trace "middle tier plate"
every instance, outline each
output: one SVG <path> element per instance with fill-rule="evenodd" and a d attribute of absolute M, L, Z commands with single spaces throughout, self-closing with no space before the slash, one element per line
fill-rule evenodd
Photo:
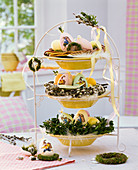
<path fill-rule="evenodd" d="M 110 93 L 110 91 L 106 91 L 105 93 L 99 96 L 94 95 L 90 96 L 86 96 L 79 98 L 74 98 L 67 96 L 61 97 L 51 96 L 46 94 L 46 96 L 52 99 L 56 100 L 64 106 L 64 107 L 69 108 L 75 108 L 73 109 L 82 108 L 87 108 L 92 106 L 101 98 L 108 96 Z"/>

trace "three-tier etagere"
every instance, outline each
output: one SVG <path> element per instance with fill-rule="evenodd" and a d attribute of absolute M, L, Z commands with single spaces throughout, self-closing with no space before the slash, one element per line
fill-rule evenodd
<path fill-rule="evenodd" d="M 114 50 L 115 54 L 111 54 L 107 57 L 105 53 L 99 57 L 98 60 L 103 59 L 107 61 L 104 69 L 103 72 L 104 79 L 109 81 L 111 86 L 110 93 L 111 94 L 108 93 L 98 98 L 92 100 L 94 100 L 91 105 L 91 106 L 99 100 L 100 98 L 107 97 L 112 104 L 114 112 L 109 116 L 109 119 L 113 119 L 116 115 L 116 111 L 118 115 L 117 131 L 116 134 L 108 134 L 111 135 L 117 136 L 117 147 L 119 147 L 119 109 L 120 81 L 120 59 L 118 50 L 113 40 L 109 34 L 107 33 L 103 27 L 99 27 L 101 31 L 105 33 L 106 38 L 110 41 L 113 47 L 113 52 Z M 90 72 L 94 71 L 94 65 L 97 64 L 92 58 L 80 59 L 67 59 L 65 60 L 61 58 L 60 59 L 58 58 L 59 59 L 54 59 L 60 67 L 64 68 L 65 65 L 70 67 L 66 69 L 70 70 L 68 69 L 72 67 L 74 68 L 71 70 L 74 70 L 75 65 L 82 65 L 84 64 L 86 66 L 85 69 L 92 67 Z M 56 137 L 64 144 L 69 146 L 69 156 L 71 151 L 72 146 L 75 141 L 80 141 L 80 140 L 88 145 L 92 143 L 97 138 L 104 135 L 91 135 L 84 137 L 85 136 L 80 137 L 76 136 L 62 136 L 58 135 L 60 136 L 54 136 Z M 42 96 L 47 96 L 44 94 L 37 94 L 36 91 L 36 72 L 33 72 L 34 93 L 34 105 L 35 125 L 36 129 L 37 127 L 37 105 L 36 98 Z M 62 25 L 66 23 L 76 22 L 76 20 L 68 20 L 57 24 L 51 28 L 42 36 L 37 45 L 35 49 L 33 57 L 37 57 L 37 51 L 41 43 L 41 42 L 48 33 L 55 28 Z M 104 75 L 107 69 L 109 70 L 110 76 L 110 77 L 106 79 Z M 60 101 L 66 108 L 66 100 L 62 101 L 64 102 Z M 35 139 L 37 142 L 37 129 L 35 132 Z M 79 67 L 75 69 L 79 71 Z M 41 59 L 45 58 L 47 57 L 41 57 Z M 84 144 L 80 145 L 83 146 L 83 145 Z"/>

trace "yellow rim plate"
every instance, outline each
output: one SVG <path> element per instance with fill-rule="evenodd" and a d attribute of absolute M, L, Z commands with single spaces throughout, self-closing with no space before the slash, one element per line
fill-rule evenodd
<path fill-rule="evenodd" d="M 46 96 L 52 99 L 59 100 L 64 100 L 69 101 L 67 100 L 72 101 L 70 100 L 74 101 L 72 100 L 81 101 L 92 100 L 96 100 L 101 98 L 106 97 L 111 93 L 110 91 L 106 91 L 105 93 L 99 96 L 89 96 L 85 98 L 86 97 L 82 98 L 67 98 L 67 96 L 62 97 L 64 96 L 59 97 L 61 96 L 51 96 L 46 94 Z"/>
<path fill-rule="evenodd" d="M 77 60 L 91 60 L 91 57 L 80 57 L 76 58 L 78 57 L 70 58 L 64 58 L 60 57 L 62 58 L 58 57 L 49 57 L 43 56 L 46 58 L 52 60 L 61 60 L 65 61 L 63 60 L 67 61 L 67 60 L 71 61 L 74 60 L 72 61 Z"/>
<path fill-rule="evenodd" d="M 104 135 L 91 135 L 93 134 L 86 135 L 70 136 L 56 135 L 49 134 L 51 135 L 49 136 L 56 137 L 63 145 L 70 146 L 70 142 L 71 142 L 71 146 L 76 146 L 78 147 L 83 146 L 87 146 L 92 144 L 98 137 L 102 137 Z"/>
<path fill-rule="evenodd" d="M 69 139 L 70 140 L 75 139 L 73 140 L 77 139 L 75 140 L 88 139 L 94 139 L 102 136 L 106 134 L 92 135 L 94 134 L 82 135 L 73 136 L 69 135 L 71 136 L 67 135 L 56 135 L 50 134 L 50 136 L 63 139 Z"/>

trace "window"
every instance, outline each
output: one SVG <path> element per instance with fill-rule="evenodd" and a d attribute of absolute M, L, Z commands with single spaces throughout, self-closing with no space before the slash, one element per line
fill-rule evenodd
<path fill-rule="evenodd" d="M 35 12 L 35 0 L 0 0 L 0 53 L 13 52 L 22 52 L 27 55 L 32 55 L 34 51 L 35 43 L 35 28 L 36 30 L 35 21 L 35 16 L 34 18 Z"/>

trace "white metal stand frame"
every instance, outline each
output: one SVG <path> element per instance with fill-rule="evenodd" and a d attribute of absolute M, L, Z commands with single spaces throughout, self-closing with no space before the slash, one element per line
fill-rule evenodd
<path fill-rule="evenodd" d="M 116 51 L 117 55 L 117 57 L 111 59 L 119 60 L 118 61 L 118 65 L 115 69 L 117 70 L 118 74 L 118 78 L 117 82 L 118 82 L 117 86 L 118 86 L 117 96 L 114 98 L 117 98 L 117 102 L 119 106 L 120 94 L 120 88 L 119 90 L 120 86 L 120 58 L 118 50 L 113 40 L 109 34 L 107 32 L 107 36 L 111 41 Z M 35 72 L 33 72 L 33 76 L 34 92 L 34 108 L 35 124 L 35 140 L 37 143 L 37 107 L 36 96 L 46 96 L 43 94 L 36 94 L 36 89 L 35 82 L 36 84 L 35 76 L 36 78 Z M 62 25 L 66 23 L 74 22 L 78 22 L 75 20 L 68 20 L 57 24 L 51 28 L 46 32 L 44 34 L 39 41 L 35 49 L 33 56 L 36 57 L 36 54 L 39 46 L 41 42 L 48 33 L 52 30 L 58 26 Z M 110 135 L 117 136 L 117 147 L 119 151 L 123 151 L 126 149 L 121 150 L 120 148 L 119 150 L 119 118 L 118 116 L 117 130 L 117 134 L 108 134 Z M 72 138 L 70 138 L 69 140 L 70 142 L 69 141 L 69 146 L 68 153 L 70 157 L 72 145 Z M 76 137 L 76 140 L 79 140 L 79 138 L 77 139 Z M 118 111 L 119 113 L 119 109 L 118 107 Z M 63 137 L 62 138 L 63 140 Z"/>

